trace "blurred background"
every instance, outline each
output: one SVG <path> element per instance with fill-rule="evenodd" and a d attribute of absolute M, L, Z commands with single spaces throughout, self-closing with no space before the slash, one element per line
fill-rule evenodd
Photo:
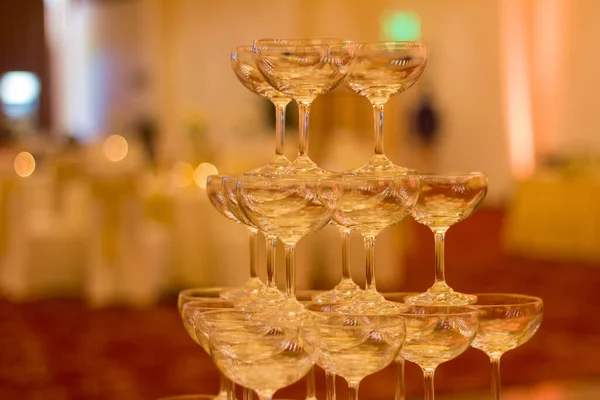
<path fill-rule="evenodd" d="M 532 341 L 502 358 L 505 400 L 600 399 L 600 323 L 596 315 L 600 301 L 600 104 L 599 2 L 595 0 L 372 0 L 302 0 L 246 2 L 230 0 L 0 0 L 0 399 L 23 399 L 152 399 L 165 395 L 217 391 L 216 370 L 207 355 L 187 337 L 175 309 L 176 293 L 184 287 L 243 284 L 248 277 L 248 250 L 246 230 L 222 217 L 208 203 L 204 187 L 207 174 L 243 172 L 266 164 L 274 151 L 274 111 L 267 101 L 246 90 L 236 79 L 229 65 L 230 48 L 263 37 L 343 37 L 358 41 L 423 40 L 429 48 L 427 71 L 412 89 L 393 98 L 385 108 L 386 153 L 397 164 L 425 171 L 486 171 L 491 186 L 484 207 L 449 231 L 447 241 L 447 279 L 455 289 L 465 292 L 512 292 L 543 296 L 546 320 Z M 311 117 L 310 155 L 321 167 L 340 170 L 362 166 L 373 152 L 372 115 L 368 101 L 340 88 L 314 101 Z M 379 290 L 424 291 L 433 280 L 433 237 L 426 227 L 407 221 L 379 235 L 377 254 Z M 329 289 L 339 280 L 340 251 L 337 230 L 329 227 L 298 244 L 298 288 Z M 488 360 L 484 354 L 473 350 L 440 367 L 435 379 L 439 396 L 450 399 L 488 399 Z M 393 398 L 393 369 L 386 369 L 361 384 L 361 396 L 374 399 Z M 364 283 L 364 254 L 360 237 L 353 235 L 352 264 L 355 281 Z M 297 110 L 289 104 L 286 154 L 293 160 L 297 144 Z M 408 398 L 422 398 L 421 372 L 413 365 L 407 367 Z M 303 383 L 281 391 L 276 397 L 303 398 Z M 417 122 L 424 111 L 433 117 L 434 129 L 423 129 Z M 319 398 L 323 397 L 323 371 L 318 374 Z M 339 397 L 346 397 L 346 385 L 339 382 Z M 264 256 L 260 252 L 260 273 L 264 276 Z"/>

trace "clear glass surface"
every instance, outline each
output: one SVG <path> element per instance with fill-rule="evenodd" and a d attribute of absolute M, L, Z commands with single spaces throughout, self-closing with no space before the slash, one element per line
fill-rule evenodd
<path fill-rule="evenodd" d="M 202 335 L 198 335 L 196 323 L 198 316 L 205 312 L 226 309 L 234 309 L 235 306 L 233 302 L 219 298 L 210 298 L 208 297 L 188 302 L 182 307 L 181 316 L 184 326 L 191 338 L 209 354 L 210 354 L 210 349 L 208 343 L 209 338 L 207 334 Z"/>
<path fill-rule="evenodd" d="M 403 358 L 420 366 L 423 371 L 425 380 L 425 400 L 434 400 L 434 376 L 435 370 L 439 364 L 449 361 L 457 357 L 467 350 L 474 338 L 478 327 L 478 311 L 475 307 L 461 306 L 415 306 L 403 305 L 402 313 L 406 327 L 406 337 L 405 342 L 399 354 Z"/>
<path fill-rule="evenodd" d="M 420 175 L 420 193 L 418 201 L 412 211 L 413 218 L 418 222 L 430 228 L 434 234 L 435 244 L 435 283 L 428 291 L 417 296 L 407 298 L 407 302 L 411 304 L 430 305 L 436 304 L 457 305 L 463 305 L 470 304 L 476 301 L 476 296 L 455 292 L 445 281 L 444 252 L 446 231 L 453 225 L 467 218 L 481 205 L 487 193 L 488 183 L 487 175 L 480 172 L 464 174 L 430 175 Z"/>
<path fill-rule="evenodd" d="M 213 287 L 202 287 L 186 289 L 179 292 L 178 297 L 178 311 L 180 315 L 182 314 L 183 306 L 189 302 L 198 301 L 206 299 L 209 299 L 217 301 L 219 300 L 223 300 L 223 294 L 235 289 L 235 287 L 220 287 L 217 286 Z"/>
<path fill-rule="evenodd" d="M 207 325 L 211 327 L 210 343 L 211 353 L 216 365 L 225 375 L 236 383 L 255 391 L 261 399 L 270 399 L 274 392 L 299 380 L 307 374 L 313 365 L 313 359 L 305 349 L 299 339 L 298 328 L 284 323 L 274 326 L 272 319 L 268 323 L 255 315 L 249 318 L 248 314 L 235 311 L 215 311 L 201 315 L 199 325 Z"/>
<path fill-rule="evenodd" d="M 354 63 L 344 82 L 344 86 L 356 93 L 368 99 L 373 108 L 375 144 L 374 155 L 367 164 L 354 171 L 357 174 L 381 172 L 392 173 L 400 173 L 415 172 L 413 170 L 393 164 L 384 153 L 383 129 L 384 117 L 384 106 L 391 97 L 408 89 L 417 81 L 424 71 L 427 59 L 426 48 L 424 44 L 417 42 L 373 42 L 371 43 L 356 43 Z"/>
<path fill-rule="evenodd" d="M 299 144 L 298 157 L 286 173 L 300 175 L 312 174 L 317 175 L 330 175 L 330 173 L 318 167 L 308 156 L 310 106 L 314 99 L 338 86 L 346 76 L 352 64 L 354 53 L 354 43 L 341 39 L 259 39 L 254 42 L 253 49 L 256 65 L 270 84 L 278 90 L 290 96 L 298 103 L 299 113 Z"/>
<path fill-rule="evenodd" d="M 337 311 L 329 312 L 327 308 L 320 307 L 315 312 L 315 306 L 306 306 L 312 317 L 304 320 L 300 329 L 300 338 L 306 349 L 314 355 L 317 364 L 330 373 L 341 376 L 347 381 L 351 390 L 358 390 L 358 385 L 365 377 L 381 370 L 393 362 L 404 341 L 405 335 L 404 319 L 401 315 L 387 314 L 351 314 Z"/>
<path fill-rule="evenodd" d="M 332 221 L 333 224 L 339 227 L 342 246 L 342 276 L 341 280 L 333 289 L 314 296 L 312 300 L 322 303 L 334 303 L 347 302 L 351 301 L 359 296 L 363 293 L 362 289 L 354 282 L 351 276 L 351 268 L 349 256 L 349 251 L 351 230 Z"/>
<path fill-rule="evenodd" d="M 250 220 L 260 229 L 270 235 L 276 236 L 284 243 L 286 254 L 286 300 L 283 309 L 288 311 L 304 309 L 295 298 L 295 246 L 301 238 L 322 228 L 330 222 L 342 197 L 337 182 L 333 180 L 320 179 L 314 176 L 269 178 L 265 177 L 248 177 L 237 180 L 237 193 L 238 203 Z"/>
<path fill-rule="evenodd" d="M 252 297 L 264 290 L 265 284 L 258 278 L 257 271 L 257 236 L 258 230 L 243 214 L 225 195 L 224 185 L 227 177 L 223 175 L 210 175 L 207 178 L 206 192 L 209 199 L 214 208 L 227 218 L 235 222 L 245 225 L 248 231 L 249 239 L 250 267 L 250 279 L 246 282 L 242 288 L 234 289 L 227 294 L 222 294 L 232 300 L 247 301 Z"/>
<path fill-rule="evenodd" d="M 206 192 L 209 200 L 212 205 L 219 213 L 227 218 L 232 221 L 238 223 L 243 223 L 232 211 L 226 201 L 222 190 L 223 186 L 223 181 L 224 175 L 211 175 L 207 177 Z"/>
<path fill-rule="evenodd" d="M 266 252 L 267 258 L 266 262 L 267 268 L 267 276 L 265 285 L 251 300 L 240 305 L 242 310 L 250 312 L 258 311 L 267 306 L 277 305 L 286 298 L 279 290 L 276 285 L 276 236 L 262 231 L 265 236 Z M 251 226 L 256 226 L 248 217 L 246 212 L 241 208 L 238 200 L 237 191 L 238 180 L 245 177 L 244 176 L 228 176 L 223 178 L 223 193 L 226 204 L 233 212 L 237 216 Z M 254 177 L 261 177 L 259 174 Z M 266 179 L 266 175 L 262 177 Z"/>
<path fill-rule="evenodd" d="M 396 370 L 396 382 L 394 400 L 406 400 L 406 389 L 404 377 L 405 365 L 405 360 L 399 355 L 395 358 Z M 411 292 L 385 292 L 380 294 L 384 295 L 385 300 L 398 303 L 404 303 L 405 298 L 416 295 L 419 293 Z"/>
<path fill-rule="evenodd" d="M 184 290 L 179 293 L 178 300 L 178 309 L 184 326 L 186 331 L 195 343 L 199 345 L 210 355 L 210 351 L 207 340 L 202 336 L 198 336 L 196 328 L 196 322 L 198 315 L 205 312 L 226 309 L 231 309 L 235 306 L 233 302 L 220 298 L 223 293 L 231 292 L 232 288 L 220 287 L 211 287 L 207 288 L 196 288 Z M 220 373 L 220 386 L 218 395 L 209 397 L 213 399 L 225 399 L 229 400 L 234 398 L 235 388 L 233 383 Z"/>
<path fill-rule="evenodd" d="M 408 216 L 416 201 L 419 194 L 419 178 L 415 175 L 398 175 L 386 176 L 377 174 L 368 176 L 364 175 L 358 176 L 346 175 L 342 177 L 340 187 L 343 192 L 342 198 L 334 218 L 337 223 L 349 229 L 359 232 L 363 237 L 365 245 L 366 261 L 366 287 L 364 293 L 356 301 L 349 304 L 347 310 L 366 312 L 387 307 L 395 307 L 395 303 L 389 303 L 377 292 L 375 277 L 375 238 L 383 230 L 398 223 Z"/>
<path fill-rule="evenodd" d="M 291 97 L 273 88 L 267 81 L 255 64 L 252 46 L 237 46 L 232 49 L 231 54 L 231 65 L 234 72 L 239 81 L 250 91 L 268 99 L 274 104 L 276 111 L 276 138 L 275 155 L 268 164 L 255 170 L 246 173 L 246 174 L 263 175 L 277 175 L 285 171 L 292 163 L 284 156 L 285 122 L 285 112 L 287 104 L 291 101 Z"/>
<path fill-rule="evenodd" d="M 479 310 L 479 327 L 471 346 L 484 352 L 489 356 L 492 367 L 492 400 L 500 400 L 501 396 L 500 373 L 500 358 L 506 352 L 521 346 L 530 340 L 538 330 L 542 322 L 543 316 L 543 300 L 537 297 L 514 294 L 477 294 L 477 301 L 473 306 Z"/>

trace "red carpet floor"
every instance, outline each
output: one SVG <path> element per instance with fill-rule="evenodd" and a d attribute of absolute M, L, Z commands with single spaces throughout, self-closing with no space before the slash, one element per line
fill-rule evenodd
<path fill-rule="evenodd" d="M 145 310 L 117 309 L 90 310 L 77 300 L 53 300 L 16 305 L 0 298 L 0 400 L 148 400 L 169 394 L 217 392 L 217 372 L 208 357 L 185 335 L 171 297 L 160 306 Z M 545 302 L 544 322 L 538 334 L 522 348 L 506 354 L 503 360 L 503 382 L 505 386 L 524 385 L 553 380 L 600 379 L 600 319 L 598 315 L 600 303 L 600 265 L 544 261 L 533 261 L 506 255 L 499 246 L 503 212 L 482 210 L 471 218 L 453 228 L 447 239 L 447 261 L 448 281 L 455 289 L 466 292 L 515 292 L 541 296 Z M 440 366 L 436 376 L 437 394 L 463 393 L 486 388 L 489 384 L 488 362 L 484 354 L 470 349 L 462 357 Z M 429 286 L 432 280 L 433 250 L 432 236 L 426 228 L 413 224 L 414 243 L 407 256 L 408 267 L 405 286 L 397 290 L 418 291 Z M 367 399 L 392 399 L 394 370 L 389 368 L 366 379 L 361 386 L 361 397 Z M 417 367 L 409 364 L 407 368 L 408 394 L 420 397 L 422 392 L 421 374 Z M 276 397 L 302 398 L 304 391 L 302 383 L 277 393 Z M 339 382 L 339 398 L 346 398 L 345 384 Z M 318 387 L 323 389 L 322 374 L 319 370 Z"/>

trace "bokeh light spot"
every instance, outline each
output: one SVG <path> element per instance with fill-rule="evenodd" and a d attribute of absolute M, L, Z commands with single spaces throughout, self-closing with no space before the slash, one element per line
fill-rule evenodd
<path fill-rule="evenodd" d="M 127 140 L 123 137 L 119 135 L 110 135 L 104 142 L 102 147 L 104 155 L 108 158 L 107 159 L 113 162 L 117 162 L 123 160 L 127 156 L 128 152 L 128 145 Z"/>
<path fill-rule="evenodd" d="M 386 40 L 401 41 L 417 41 L 421 39 L 421 23 L 419 15 L 413 12 L 400 11 L 387 14 L 382 18 L 381 28 L 383 36 Z"/>
<path fill-rule="evenodd" d="M 206 180 L 209 175 L 214 175 L 218 174 L 217 168 L 213 165 L 209 163 L 202 163 L 195 169 L 193 177 L 195 182 L 197 186 L 203 189 L 206 189 L 206 184 L 207 184 Z"/>
<path fill-rule="evenodd" d="M 14 169 L 17 175 L 21 177 L 28 177 L 34 172 L 36 165 L 34 157 L 28 152 L 21 152 L 15 157 L 14 164 Z"/>

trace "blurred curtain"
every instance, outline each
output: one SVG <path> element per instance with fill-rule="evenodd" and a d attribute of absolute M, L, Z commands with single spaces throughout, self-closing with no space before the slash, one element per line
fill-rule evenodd
<path fill-rule="evenodd" d="M 36 74 L 40 80 L 41 87 L 39 117 L 40 129 L 46 129 L 50 128 L 49 62 L 45 31 L 44 0 L 0 0 L 0 76 L 6 72 L 18 70 L 31 72 Z"/>

